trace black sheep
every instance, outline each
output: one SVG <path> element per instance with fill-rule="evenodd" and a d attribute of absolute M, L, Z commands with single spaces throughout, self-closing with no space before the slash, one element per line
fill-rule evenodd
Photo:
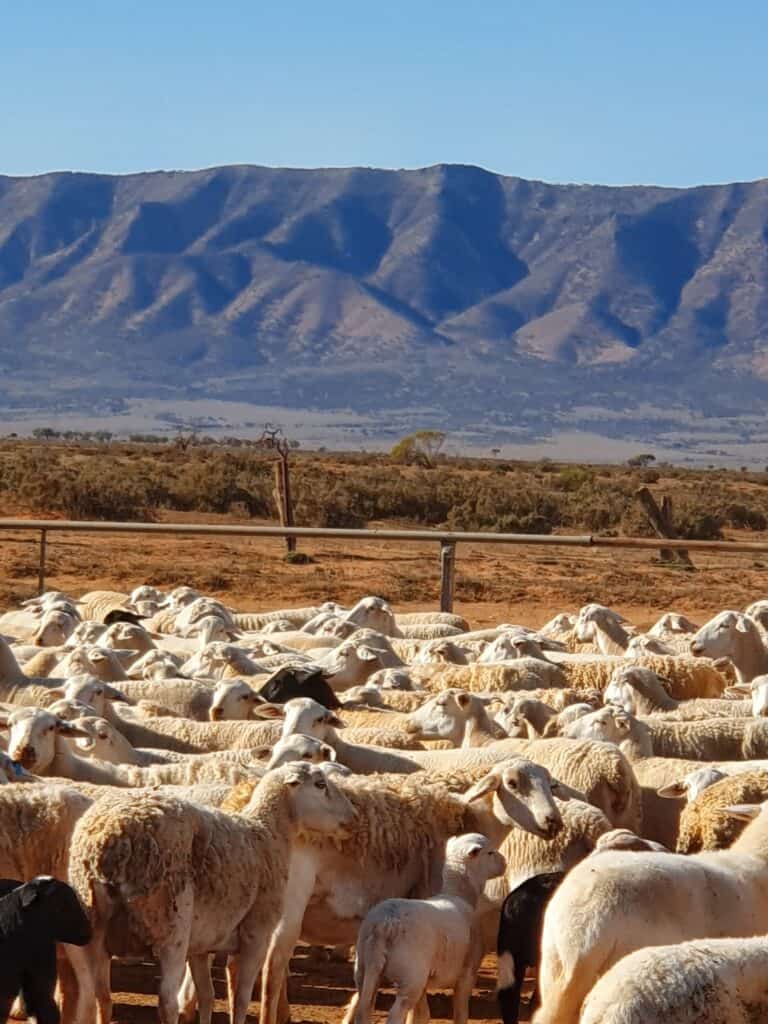
<path fill-rule="evenodd" d="M 518 1024 L 520 999 L 527 967 L 538 967 L 539 954 L 544 912 L 548 903 L 564 876 L 564 872 L 554 872 L 536 875 L 529 878 L 508 894 L 502 906 L 497 942 L 498 964 L 498 999 L 504 1024 Z M 538 1005 L 538 989 L 536 985 L 531 1000 L 531 1011 Z"/>
<path fill-rule="evenodd" d="M 89 921 L 74 892 L 67 884 L 48 876 L 40 876 L 26 883 L 10 879 L 0 879 L 0 1024 L 5 1024 L 16 996 L 21 992 L 29 1015 L 34 1016 L 39 1024 L 59 1024 L 60 1015 L 53 996 L 57 977 L 56 960 L 56 942 L 62 942 L 82 946 L 90 942 L 91 932 Z"/>
<path fill-rule="evenodd" d="M 331 710 L 339 709 L 341 704 L 337 696 L 331 688 L 324 674 L 320 669 L 289 666 L 285 666 L 278 669 L 264 684 L 258 692 L 259 696 L 269 703 L 284 703 L 291 699 L 302 697 L 311 698 Z"/>

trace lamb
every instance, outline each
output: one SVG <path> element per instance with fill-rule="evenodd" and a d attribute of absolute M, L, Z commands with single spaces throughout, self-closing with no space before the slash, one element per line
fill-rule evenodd
<path fill-rule="evenodd" d="M 548 903 L 564 876 L 563 870 L 536 874 L 528 878 L 508 894 L 502 906 L 497 939 L 498 973 L 497 993 L 503 1024 L 517 1024 L 519 1017 L 520 998 L 527 968 L 537 969 L 544 912 Z M 530 1005 L 531 1011 L 538 1005 L 538 993 L 535 986 Z"/>
<path fill-rule="evenodd" d="M 406 1015 L 412 1010 L 418 1018 L 428 1017 L 427 988 L 453 988 L 454 1024 L 465 1024 L 468 1018 L 469 999 L 483 953 L 474 922 L 475 910 L 485 882 L 502 874 L 505 867 L 504 859 L 485 836 L 471 833 L 450 838 L 446 845 L 442 884 L 439 895 L 422 900 L 389 899 L 373 907 L 362 922 L 357 940 L 355 965 L 356 1005 L 354 1011 L 354 1024 L 370 1024 L 380 980 L 384 976 L 394 985 L 397 994 L 387 1019 L 389 1024 L 405 1024 Z"/>
<path fill-rule="evenodd" d="M 760 803 L 768 798 L 768 769 L 739 772 L 725 776 L 703 790 L 682 808 L 677 844 L 677 853 L 695 853 L 707 850 L 720 850 L 729 848 L 744 829 L 744 820 L 725 814 L 724 810 L 733 805 Z"/>
<path fill-rule="evenodd" d="M 147 795 L 98 802 L 78 823 L 73 839 L 69 878 L 94 918 L 94 937 L 88 949 L 92 963 L 94 992 L 103 1020 L 111 1020 L 109 957 L 130 952 L 125 943 L 156 956 L 160 966 L 159 1011 L 160 1024 L 178 1024 L 179 991 L 188 957 L 198 995 L 201 1024 L 210 1024 L 213 1000 L 207 954 L 224 950 L 233 956 L 232 1024 L 244 1024 L 253 989 L 269 941 L 282 916 L 292 848 L 302 832 L 332 835 L 353 822 L 354 812 L 349 800 L 320 768 L 296 762 L 267 773 L 241 816 L 227 815 L 176 799 Z"/>
<path fill-rule="evenodd" d="M 73 890 L 64 882 L 43 874 L 26 882 L 7 878 L 0 879 L 0 1016 L 4 1022 L 10 1013 L 13 1002 L 21 991 L 27 1010 L 39 1024 L 58 1024 L 61 1016 L 54 1000 L 56 977 L 56 942 L 83 947 L 92 939 L 89 922 Z"/>
<path fill-rule="evenodd" d="M 677 1024 L 752 1024 L 766 1019 L 765 979 L 768 968 L 768 941 L 763 936 L 751 938 L 704 939 L 638 950 L 622 959 L 600 978 L 585 1000 L 580 1019 L 581 1024 L 666 1024 L 672 1020 Z"/>
<path fill-rule="evenodd" d="M 720 717 L 749 717 L 753 711 L 750 701 L 708 698 L 695 698 L 683 701 L 674 700 L 669 694 L 669 683 L 656 673 L 646 668 L 633 666 L 619 669 L 614 672 L 603 696 L 606 704 L 615 704 L 631 714 L 642 716 L 663 713 L 667 719 L 680 721 Z"/>
<path fill-rule="evenodd" d="M 759 814 L 728 850 L 684 856 L 666 853 L 629 853 L 608 851 L 592 857 L 573 868 L 552 899 L 545 914 L 540 975 L 542 1006 L 534 1018 L 536 1024 L 577 1024 L 582 1003 L 599 976 L 607 971 L 614 963 L 641 946 L 653 946 L 699 938 L 764 934 L 768 928 L 768 910 L 765 894 L 768 871 L 768 814 Z"/>
<path fill-rule="evenodd" d="M 733 611 L 723 611 L 704 624 L 693 637 L 691 643 L 691 651 L 695 656 L 716 659 L 727 658 L 733 663 L 738 683 L 749 683 L 756 676 L 768 673 L 768 651 L 762 634 L 756 623 L 746 615 Z"/>

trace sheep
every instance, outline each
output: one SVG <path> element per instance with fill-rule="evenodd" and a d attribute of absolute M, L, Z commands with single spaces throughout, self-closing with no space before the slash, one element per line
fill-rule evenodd
<path fill-rule="evenodd" d="M 251 612 L 235 612 L 233 618 L 236 626 L 240 629 L 246 631 L 261 631 L 262 627 L 277 620 L 283 620 L 293 628 L 299 629 L 323 610 L 339 610 L 338 606 L 333 605 L 331 609 L 318 606 L 293 609 L 280 609 L 272 611 L 259 613 Z"/>
<path fill-rule="evenodd" d="M 474 747 L 483 746 L 505 736 L 505 731 L 489 718 L 483 700 L 473 694 L 457 689 L 448 689 L 426 702 L 406 717 L 405 729 L 421 739 L 447 739 L 456 747 Z"/>
<path fill-rule="evenodd" d="M 677 853 L 696 853 L 701 851 L 728 849 L 745 828 L 743 820 L 724 814 L 724 809 L 734 804 L 759 803 L 768 798 L 768 769 L 739 772 L 725 776 L 704 789 L 682 809 L 677 844 Z"/>
<path fill-rule="evenodd" d="M 634 660 L 639 656 L 652 655 L 674 656 L 678 653 L 668 644 L 655 637 L 651 637 L 646 635 L 637 635 L 630 638 L 624 653 L 627 659 Z"/>
<path fill-rule="evenodd" d="M 145 747 L 184 753 L 198 753 L 258 746 L 276 741 L 281 733 L 279 724 L 250 722 L 198 722 L 168 717 L 137 717 L 128 705 L 119 705 L 119 710 L 112 705 L 107 705 L 104 715 L 135 747 Z"/>
<path fill-rule="evenodd" d="M 444 623 L 414 623 L 399 628 L 399 635 L 406 639 L 425 641 L 430 641 L 442 639 L 451 639 L 456 641 L 465 635 L 461 629 Z"/>
<path fill-rule="evenodd" d="M 145 767 L 112 764 L 80 757 L 64 741 L 69 738 L 91 739 L 90 731 L 74 723 L 65 721 L 45 710 L 33 708 L 21 708 L 0 720 L 2 727 L 10 730 L 8 745 L 9 755 L 26 769 L 34 772 L 107 786 L 138 787 L 159 784 L 188 784 L 196 782 L 228 781 L 233 784 L 253 774 L 251 767 L 218 757 L 192 758 L 183 761 Z"/>
<path fill-rule="evenodd" d="M 97 590 L 82 595 L 77 604 L 80 614 L 82 618 L 106 622 L 108 615 L 112 612 L 132 612 L 129 595 L 117 591 Z"/>
<path fill-rule="evenodd" d="M 534 1018 L 536 1024 L 577 1024 L 581 1004 L 601 973 L 639 947 L 704 937 L 745 936 L 765 933 L 768 928 L 768 908 L 765 901 L 766 875 L 768 871 L 768 814 L 759 814 L 728 850 L 688 855 L 649 852 L 641 855 L 608 850 L 575 866 L 560 886 L 545 913 L 539 981 L 543 1005 Z"/>
<path fill-rule="evenodd" d="M 641 716 L 663 713 L 666 718 L 679 721 L 703 718 L 728 717 L 749 717 L 753 710 L 750 702 L 710 698 L 694 698 L 680 702 L 670 696 L 668 688 L 670 684 L 656 673 L 648 669 L 637 666 L 616 669 L 603 695 L 605 703 L 619 706 L 629 713 Z"/>
<path fill-rule="evenodd" d="M 661 843 L 641 837 L 626 829 L 613 829 L 599 836 L 595 844 L 592 854 L 597 854 L 610 850 L 620 850 L 638 852 L 671 852 L 668 848 Z"/>
<path fill-rule="evenodd" d="M 565 726 L 577 718 L 594 710 L 594 699 L 591 703 L 583 702 L 571 704 L 558 712 L 543 701 L 518 695 L 513 701 L 505 703 L 500 711 L 496 713 L 495 720 L 510 736 L 517 735 L 533 738 L 539 736 L 556 735 L 561 734 Z"/>
<path fill-rule="evenodd" d="M 395 614 L 395 620 L 399 627 L 417 624 L 443 623 L 465 631 L 469 630 L 469 623 L 465 618 L 455 613 L 439 611 L 420 611 L 418 612 L 399 612 Z"/>
<path fill-rule="evenodd" d="M 484 766 L 489 769 L 495 764 L 515 756 L 529 757 L 544 766 L 561 782 L 569 786 L 602 811 L 614 826 L 640 831 L 641 811 L 639 788 L 629 763 L 617 747 L 588 740 L 569 740 L 561 738 L 555 740 L 528 740 L 510 739 L 498 741 L 483 747 L 456 750 L 407 751 L 407 759 L 431 775 L 439 777 L 451 772 Z M 313 734 L 334 745 L 325 733 L 312 730 Z"/>
<path fill-rule="evenodd" d="M 566 676 L 560 666 L 532 658 L 526 658 L 502 663 L 488 664 L 477 663 L 466 666 L 440 665 L 419 666 L 411 669 L 411 676 L 416 685 L 436 693 L 448 688 L 456 688 L 472 692 L 498 692 L 517 689 L 526 690 L 542 687 L 566 687 Z"/>
<path fill-rule="evenodd" d="M 392 689 L 381 687 L 375 683 L 372 676 L 363 686 L 351 688 L 340 692 L 337 696 L 340 707 L 348 708 L 352 707 L 369 708 L 407 713 L 416 709 L 433 695 L 428 691 L 420 691 Z"/>
<path fill-rule="evenodd" d="M 75 648 L 58 663 L 56 670 L 58 675 L 65 677 L 82 674 L 90 674 L 106 682 L 122 681 L 129 678 L 124 667 L 136 659 L 133 651 L 89 645 Z"/>
<path fill-rule="evenodd" d="M 695 656 L 716 659 L 727 658 L 733 663 L 738 683 L 749 683 L 756 676 L 768 673 L 768 651 L 762 634 L 756 623 L 746 615 L 733 611 L 723 611 L 708 621 L 696 632 L 691 641 L 691 651 Z"/>
<path fill-rule="evenodd" d="M 91 939 L 90 924 L 73 890 L 64 882 L 47 875 L 42 875 L 25 882 L 7 878 L 0 878 L 0 1019 L 7 1020 L 14 1000 L 21 992 L 28 1013 L 40 1024 L 58 1024 L 60 1015 L 53 996 L 56 983 L 56 942 L 84 947 Z"/>
<path fill-rule="evenodd" d="M 610 609 L 598 604 L 588 604 L 580 609 L 575 623 L 574 632 L 579 642 L 591 642 L 595 644 L 600 653 L 610 655 L 624 655 L 631 636 L 622 626 L 623 618 Z"/>
<path fill-rule="evenodd" d="M 437 662 L 447 664 L 466 665 L 470 663 L 466 650 L 449 640 L 438 639 L 426 642 L 411 660 L 411 665 L 426 664 Z"/>
<path fill-rule="evenodd" d="M 527 968 L 537 968 L 544 911 L 555 890 L 565 876 L 563 871 L 536 874 L 525 880 L 507 895 L 502 905 L 497 940 L 498 974 L 497 993 L 503 1024 L 518 1024 L 520 999 Z M 530 1004 L 531 1011 L 538 1005 L 538 994 L 535 985 Z"/>
<path fill-rule="evenodd" d="M 663 614 L 650 628 L 647 632 L 647 634 L 664 640 L 670 634 L 677 634 L 688 635 L 696 633 L 699 628 L 696 624 L 684 616 L 677 613 L 669 612 Z"/>
<path fill-rule="evenodd" d="M 180 800 L 150 795 L 100 802 L 80 820 L 73 837 L 70 880 L 94 917 L 94 937 L 88 949 L 92 962 L 94 992 L 103 1020 L 110 1020 L 109 956 L 138 947 L 141 952 L 149 951 L 160 961 L 159 1017 L 162 1024 L 178 1024 L 179 994 L 187 956 L 198 993 L 200 1021 L 210 1024 L 213 1001 L 207 954 L 224 949 L 233 955 L 232 1024 L 244 1024 L 253 988 L 270 938 L 282 915 L 292 849 L 302 831 L 331 834 L 353 822 L 354 809 L 333 780 L 317 767 L 296 762 L 265 774 L 242 815 L 232 816 Z"/>
<path fill-rule="evenodd" d="M 419 767 L 408 757 L 393 751 L 373 746 L 362 746 L 348 741 L 340 736 L 336 729 L 344 726 L 336 714 L 309 698 L 294 698 L 284 705 L 285 716 L 282 731 L 283 737 L 298 733 L 314 736 L 331 746 L 336 752 L 338 760 L 355 772 L 366 774 L 374 772 L 386 772 L 409 773 L 420 771 Z"/>
<path fill-rule="evenodd" d="M 585 1000 L 580 1019 L 581 1024 L 693 1024 L 753 1024 L 768 1019 L 768 1006 L 765 993 L 765 979 L 768 968 L 768 941 L 762 936 L 751 938 L 705 939 L 638 950 L 622 959 L 600 978 Z"/>
<path fill-rule="evenodd" d="M 181 608 L 178 612 L 175 623 L 175 630 L 180 636 L 185 636 L 190 627 L 199 622 L 205 618 L 212 617 L 224 623 L 226 629 L 235 635 L 239 635 L 240 631 L 237 627 L 230 612 L 221 602 L 205 597 L 198 597 Z"/>
<path fill-rule="evenodd" d="M 281 994 L 290 956 L 299 938 L 312 944 L 353 944 L 361 921 L 370 908 L 383 899 L 408 895 L 425 896 L 433 893 L 441 872 L 445 841 L 451 836 L 468 831 L 479 831 L 497 845 L 514 824 L 543 836 L 554 836 L 561 827 L 560 813 L 552 798 L 548 771 L 520 757 L 492 769 L 493 780 L 486 778 L 459 797 L 437 780 L 383 776 L 374 780 L 353 776 L 338 783 L 356 808 L 355 826 L 345 834 L 313 841 L 292 864 L 288 887 L 292 894 L 267 955 L 262 991 L 262 1013 L 265 1024 L 275 1024 L 277 998 Z"/>
<path fill-rule="evenodd" d="M 575 629 L 576 621 L 576 616 L 566 613 L 560 613 L 549 620 L 542 626 L 537 631 L 539 635 L 560 640 L 567 638 Z"/>
<path fill-rule="evenodd" d="M 32 638 L 32 645 L 39 647 L 52 647 L 64 644 L 74 631 L 80 622 L 80 617 L 70 611 L 53 609 L 45 612 L 35 633 Z"/>
<path fill-rule="evenodd" d="M 370 675 L 382 668 L 403 667 L 403 662 L 394 652 L 387 638 L 368 629 L 359 629 L 330 652 L 319 664 L 323 669 L 329 685 L 337 692 L 352 686 L 364 683 Z"/>
<path fill-rule="evenodd" d="M 130 650 L 135 652 L 134 662 L 147 653 L 157 649 L 153 639 L 145 628 L 138 624 L 121 621 L 109 625 L 99 638 L 99 646 L 123 650 Z"/>
<path fill-rule="evenodd" d="M 148 652 L 133 662 L 128 669 L 129 678 L 136 680 L 154 680 L 173 679 L 181 677 L 181 662 L 169 653 L 156 649 Z"/>
<path fill-rule="evenodd" d="M 465 1024 L 469 1015 L 469 999 L 483 953 L 474 922 L 476 906 L 485 883 L 504 872 L 505 860 L 485 836 L 471 833 L 450 838 L 446 845 L 442 884 L 437 895 L 423 900 L 389 899 L 373 907 L 362 921 L 356 944 L 354 1024 L 370 1024 L 380 980 L 385 976 L 396 989 L 395 1001 L 388 1015 L 388 1024 L 405 1024 L 406 1015 L 412 1011 L 418 1016 L 428 1016 L 426 997 L 427 988 L 453 988 L 454 1018 L 455 1024 Z"/>

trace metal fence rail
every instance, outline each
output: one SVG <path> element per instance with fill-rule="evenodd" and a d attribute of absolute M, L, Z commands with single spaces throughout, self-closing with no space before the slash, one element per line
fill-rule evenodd
<path fill-rule="evenodd" d="M 768 542 L 728 541 L 699 541 L 628 537 L 604 537 L 592 535 L 552 535 L 424 530 L 363 529 L 199 524 L 110 522 L 56 520 L 0 519 L 0 531 L 37 531 L 40 535 L 38 585 L 40 594 L 44 589 L 48 534 L 68 532 L 158 534 L 171 534 L 181 536 L 209 535 L 275 538 L 319 539 L 365 541 L 429 542 L 439 544 L 441 572 L 440 600 L 441 610 L 452 610 L 457 545 L 468 543 L 560 547 L 672 550 L 768 553 Z"/>

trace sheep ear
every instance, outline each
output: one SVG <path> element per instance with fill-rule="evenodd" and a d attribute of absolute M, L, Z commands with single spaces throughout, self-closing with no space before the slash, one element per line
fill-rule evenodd
<path fill-rule="evenodd" d="M 327 711 L 322 720 L 324 724 L 332 726 L 336 728 L 344 728 L 346 723 L 331 711 Z"/>
<path fill-rule="evenodd" d="M 268 745 L 265 745 L 250 749 L 250 759 L 262 761 L 268 760 L 272 753 L 272 747 Z"/>
<path fill-rule="evenodd" d="M 324 743 L 321 747 L 321 752 L 323 756 L 323 761 L 328 761 L 335 762 L 337 759 L 337 754 L 334 748 Z"/>
<path fill-rule="evenodd" d="M 736 621 L 736 631 L 743 633 L 748 633 L 750 630 L 750 625 L 748 621 L 745 616 L 739 616 Z"/>
<path fill-rule="evenodd" d="M 467 856 L 472 859 L 477 858 L 482 849 L 481 845 L 473 845 L 469 850 Z"/>
<path fill-rule="evenodd" d="M 280 705 L 272 703 L 259 703 L 254 706 L 254 712 L 257 717 L 271 719 L 282 719 L 284 716 L 284 708 Z"/>
<path fill-rule="evenodd" d="M 71 738 L 86 738 L 91 739 L 91 733 L 80 727 L 73 725 L 69 722 L 59 719 L 56 723 L 56 732 L 61 735 Z"/>
<path fill-rule="evenodd" d="M 686 789 L 682 781 L 677 781 L 661 787 L 656 790 L 657 795 L 662 798 L 669 799 L 683 799 L 686 795 Z"/>
<path fill-rule="evenodd" d="M 373 661 L 377 660 L 378 654 L 368 646 L 363 645 L 356 648 L 357 654 L 360 660 L 367 661 Z"/>
<path fill-rule="evenodd" d="M 105 683 L 106 684 L 102 684 L 103 692 L 104 697 L 109 700 L 130 703 L 129 699 L 117 688 Z"/>
<path fill-rule="evenodd" d="M 756 818 L 762 812 L 764 804 L 741 804 L 737 805 L 726 806 L 720 809 L 720 813 L 726 814 L 741 820 L 750 821 Z"/>
<path fill-rule="evenodd" d="M 471 697 L 469 693 L 461 691 L 456 694 L 456 701 L 460 707 L 465 708 L 470 705 Z"/>
<path fill-rule="evenodd" d="M 663 687 L 669 695 L 671 695 L 674 685 L 672 681 L 665 677 L 658 676 L 658 681 Z"/>
<path fill-rule="evenodd" d="M 37 899 L 39 894 L 36 886 L 31 883 L 28 883 L 22 887 L 21 900 L 21 904 L 22 908 L 27 908 L 33 904 Z"/>
<path fill-rule="evenodd" d="M 475 801 L 490 793 L 499 790 L 501 783 L 501 775 L 495 772 L 491 772 L 482 779 L 463 794 L 461 798 L 463 803 L 467 804 Z"/>

